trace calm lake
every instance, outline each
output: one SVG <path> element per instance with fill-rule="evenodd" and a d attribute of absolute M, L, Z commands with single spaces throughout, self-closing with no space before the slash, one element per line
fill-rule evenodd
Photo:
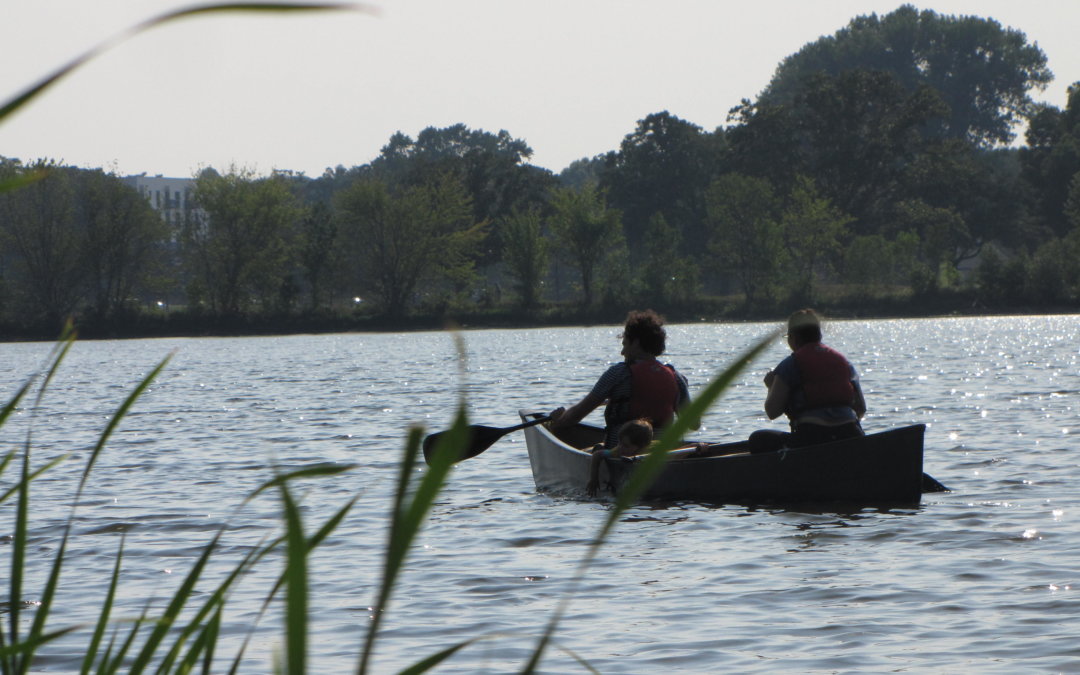
<path fill-rule="evenodd" d="M 540 668 L 545 673 L 587 673 L 575 655 L 602 673 L 1080 673 L 1080 316 L 1026 317 L 827 322 L 825 342 L 844 352 L 860 371 L 869 407 L 867 431 L 918 423 L 927 424 L 925 469 L 953 492 L 927 495 L 919 508 L 836 511 L 678 503 L 635 507 L 620 523 L 569 607 Z M 75 345 L 36 410 L 31 397 L 2 430 L 3 452 L 21 448 L 31 428 L 34 467 L 69 452 L 72 457 L 33 482 L 28 599 L 38 598 L 89 452 L 113 412 L 147 372 L 171 352 L 173 360 L 114 435 L 90 477 L 49 628 L 94 621 L 103 600 L 122 533 L 127 533 L 117 616 L 134 618 L 150 600 L 160 610 L 217 530 L 228 524 L 203 586 L 212 590 L 252 547 L 281 532 L 280 505 L 273 492 L 242 502 L 274 472 L 326 462 L 357 463 L 350 473 L 296 484 L 309 533 L 351 499 L 358 500 L 343 525 L 312 557 L 311 673 L 354 673 L 380 575 L 390 499 L 408 425 L 417 422 L 442 430 L 464 394 L 473 422 L 493 426 L 516 425 L 519 408 L 548 409 L 576 402 L 620 351 L 620 326 L 581 328 L 469 331 L 462 334 L 467 359 L 462 368 L 450 333 L 419 333 L 80 342 Z M 610 506 L 606 503 L 536 493 L 521 433 L 506 437 L 482 455 L 457 466 L 411 556 L 383 624 L 372 671 L 392 673 L 457 642 L 480 637 L 435 671 L 442 673 L 506 673 L 523 667 Z M 703 324 L 669 326 L 669 359 L 689 378 L 692 393 L 777 324 Z M 734 440 L 783 423 L 764 419 L 762 375 L 786 354 L 786 346 L 776 342 L 711 411 L 694 440 Z M 230 596 L 217 654 L 224 671 L 257 617 L 282 561 L 268 558 Z M 8 398 L 47 358 L 49 343 L 0 344 L 0 381 Z M 270 673 L 283 638 L 276 605 L 259 622 L 241 672 Z M 41 672 L 76 671 L 91 633 L 88 627 L 41 651 Z M 13 501 L 0 505 L 0 583 L 6 599 Z M 20 461 L 0 477 L 0 490 L 11 485 Z"/>

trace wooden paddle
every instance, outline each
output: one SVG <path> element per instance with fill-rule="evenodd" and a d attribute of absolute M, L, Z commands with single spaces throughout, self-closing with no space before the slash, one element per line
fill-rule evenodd
<path fill-rule="evenodd" d="M 461 461 L 477 456 L 482 453 L 502 437 L 512 432 L 536 425 L 549 420 L 550 416 L 545 415 L 515 426 L 500 428 L 477 425 L 469 425 L 468 430 L 467 443 L 455 461 Z M 439 440 L 450 431 L 444 431 L 426 436 L 422 444 L 425 460 L 429 464 Z"/>

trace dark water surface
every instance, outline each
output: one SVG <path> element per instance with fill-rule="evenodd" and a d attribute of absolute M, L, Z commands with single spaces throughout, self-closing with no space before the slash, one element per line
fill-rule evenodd
<path fill-rule="evenodd" d="M 841 511 L 686 504 L 636 506 L 621 522 L 570 606 L 542 665 L 543 673 L 587 672 L 573 654 L 603 673 L 885 673 L 1080 673 L 1080 320 L 1075 315 L 828 323 L 825 341 L 845 352 L 861 371 L 869 406 L 867 430 L 927 423 L 926 470 L 954 490 L 927 496 L 920 508 Z M 77 343 L 35 414 L 30 403 L 0 431 L 4 452 L 20 446 L 32 424 L 35 466 L 67 452 L 74 456 L 33 483 L 28 597 L 39 594 L 89 451 L 112 413 L 145 373 L 173 349 L 175 358 L 119 429 L 95 468 L 77 523 L 51 628 L 96 619 L 119 543 L 126 532 L 119 615 L 134 617 L 150 598 L 168 598 L 215 531 L 229 523 L 204 588 L 214 588 L 249 549 L 280 532 L 279 505 L 271 493 L 242 506 L 243 499 L 278 467 L 295 468 L 321 462 L 356 462 L 360 467 L 342 477 L 299 484 L 307 530 L 313 531 L 353 496 L 359 501 L 335 536 L 312 557 L 312 673 L 354 673 L 381 569 L 387 510 L 406 428 L 413 421 L 444 428 L 463 389 L 474 421 L 493 426 L 514 425 L 518 408 L 546 409 L 576 401 L 619 353 L 619 326 L 597 328 L 475 331 L 463 334 L 469 361 L 461 377 L 452 338 L 444 333 L 362 334 L 221 339 L 167 339 Z M 521 669 L 609 507 L 606 503 L 536 494 L 520 433 L 457 467 L 411 557 L 383 625 L 373 672 L 393 672 L 455 642 L 483 636 L 436 671 L 447 673 L 505 673 Z M 668 358 L 689 377 L 693 392 L 773 325 L 671 325 Z M 768 425 L 761 411 L 763 373 L 786 353 L 778 343 L 709 414 L 697 439 L 735 440 Z M 267 560 L 231 594 L 218 655 L 230 660 L 257 615 L 282 561 Z M 48 344 L 0 344 L 0 381 L 10 396 L 46 357 Z M 268 673 L 283 640 L 276 608 L 261 620 L 242 672 Z M 45 650 L 37 667 L 45 673 L 76 670 L 90 635 L 86 629 Z M 7 587 L 11 502 L 0 505 L 0 576 Z M 9 467 L 0 487 L 10 486 L 15 471 Z"/>

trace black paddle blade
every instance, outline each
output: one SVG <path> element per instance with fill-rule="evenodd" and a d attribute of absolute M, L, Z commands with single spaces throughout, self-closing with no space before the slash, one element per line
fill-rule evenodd
<path fill-rule="evenodd" d="M 467 427 L 466 441 L 463 447 L 458 450 L 454 463 L 475 457 L 482 453 L 509 431 L 503 428 L 496 428 L 477 425 Z M 422 445 L 425 461 L 430 464 L 440 442 L 450 432 L 444 431 L 426 436 Z"/>
<path fill-rule="evenodd" d="M 542 415 L 531 420 L 515 426 L 500 428 L 478 425 L 470 425 L 467 429 L 466 442 L 454 461 L 456 463 L 476 456 L 482 453 L 502 437 L 512 432 L 546 422 L 550 417 L 546 415 Z M 439 443 L 449 431 L 444 431 L 426 436 L 422 444 L 425 460 L 429 465 Z"/>

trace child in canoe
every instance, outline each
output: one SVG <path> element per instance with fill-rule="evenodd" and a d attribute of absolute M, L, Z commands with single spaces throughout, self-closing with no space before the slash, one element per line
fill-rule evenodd
<path fill-rule="evenodd" d="M 608 449 L 601 444 L 593 448 L 589 479 L 586 489 L 588 496 L 595 496 L 599 488 L 599 467 L 605 457 L 616 458 L 633 456 L 646 453 L 653 439 L 653 426 L 647 419 L 638 419 L 626 422 L 619 428 L 617 438 L 618 442 L 616 447 Z"/>

